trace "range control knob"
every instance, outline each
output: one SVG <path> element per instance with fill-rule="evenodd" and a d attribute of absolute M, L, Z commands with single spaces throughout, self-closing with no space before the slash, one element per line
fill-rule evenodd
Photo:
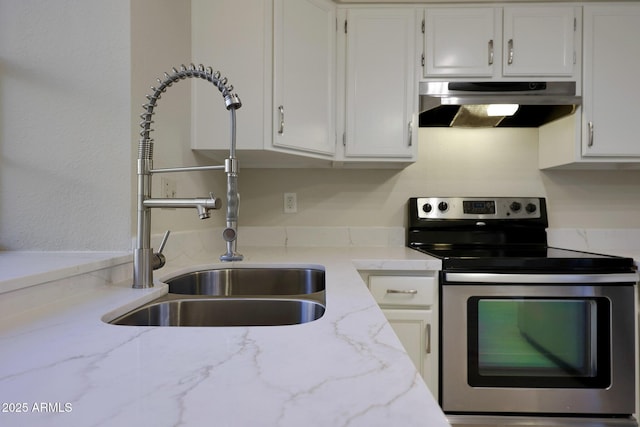
<path fill-rule="evenodd" d="M 448 203 L 446 202 L 440 202 L 438 205 L 438 209 L 442 212 L 446 211 L 448 208 Z"/>
<path fill-rule="evenodd" d="M 430 213 L 432 211 L 432 207 L 430 203 L 426 203 L 422 206 L 422 210 L 426 213 Z"/>
<path fill-rule="evenodd" d="M 536 212 L 537 208 L 535 204 L 532 203 L 528 203 L 525 208 L 526 212 L 528 213 L 532 213 Z"/>
<path fill-rule="evenodd" d="M 521 210 L 522 206 L 520 202 L 515 201 L 511 203 L 510 206 L 511 211 L 515 212 L 519 212 Z"/>

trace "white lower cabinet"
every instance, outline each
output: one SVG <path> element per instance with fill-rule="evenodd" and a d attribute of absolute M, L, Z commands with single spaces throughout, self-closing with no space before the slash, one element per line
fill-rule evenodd
<path fill-rule="evenodd" d="M 361 272 L 368 282 L 370 291 L 378 303 L 394 331 L 433 395 L 437 400 L 438 394 L 438 351 L 437 272 L 425 272 L 421 275 L 417 272 L 406 273 L 373 271 L 366 274 Z"/>
<path fill-rule="evenodd" d="M 435 320 L 433 310 L 415 309 L 383 309 L 384 314 L 420 373 L 435 397 L 437 394 L 437 363 L 433 363 L 438 359 L 435 350 L 438 344 L 434 342 L 435 329 L 434 328 Z"/>

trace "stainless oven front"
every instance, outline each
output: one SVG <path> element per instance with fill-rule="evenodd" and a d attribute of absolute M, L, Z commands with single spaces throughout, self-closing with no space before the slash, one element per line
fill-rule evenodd
<path fill-rule="evenodd" d="M 440 396 L 442 409 L 448 414 L 484 414 L 570 416 L 628 418 L 635 410 L 635 292 L 636 274 L 508 274 L 443 272 L 441 294 L 441 359 Z"/>

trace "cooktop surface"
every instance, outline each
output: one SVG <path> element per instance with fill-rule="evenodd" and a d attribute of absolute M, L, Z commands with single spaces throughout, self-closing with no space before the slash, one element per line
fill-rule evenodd
<path fill-rule="evenodd" d="M 575 273 L 628 272 L 634 270 L 634 263 L 632 259 L 623 257 L 572 250 L 545 246 L 501 246 L 447 247 L 447 245 L 411 245 L 410 247 L 424 253 L 442 260 L 443 270 L 488 271 L 503 271 L 565 273 Z"/>

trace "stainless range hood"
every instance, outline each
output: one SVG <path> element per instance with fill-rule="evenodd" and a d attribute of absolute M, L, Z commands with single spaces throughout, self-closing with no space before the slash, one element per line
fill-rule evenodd
<path fill-rule="evenodd" d="M 419 127 L 537 127 L 574 113 L 576 109 L 581 103 L 581 97 L 576 95 L 576 82 L 419 82 Z M 496 116 L 487 116 L 488 105 L 502 105 L 509 104 L 518 106 L 517 111 L 511 116 L 500 115 Z"/>

